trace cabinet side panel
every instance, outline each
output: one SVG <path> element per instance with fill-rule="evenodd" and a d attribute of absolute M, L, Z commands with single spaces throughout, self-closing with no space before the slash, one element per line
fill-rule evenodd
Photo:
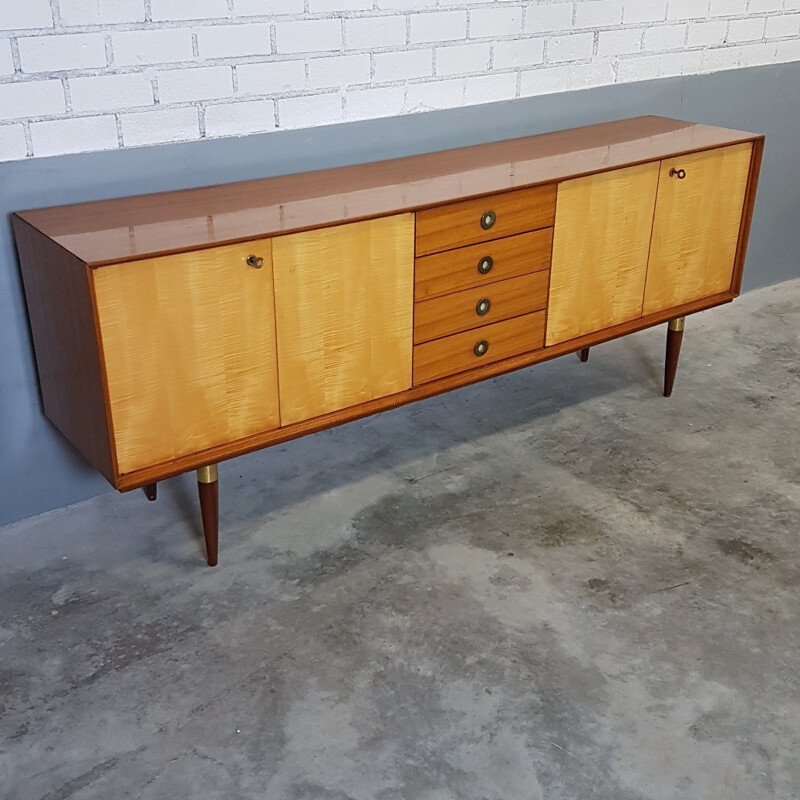
<path fill-rule="evenodd" d="M 734 264 L 751 161 L 752 142 L 670 159 L 662 162 L 644 304 L 644 313 L 652 313 L 698 299 L 729 290 L 732 284 Z M 682 179 L 677 176 L 679 170 L 686 174 Z"/>
<path fill-rule="evenodd" d="M 659 163 L 655 162 L 568 181 L 559 185 L 554 235 L 546 340 L 548 346 L 639 317 L 641 313 L 648 254 L 658 180 Z"/>
<path fill-rule="evenodd" d="M 107 421 L 107 416 L 91 297 L 85 264 L 15 215 L 13 223 L 26 297 L 44 410 L 47 417 L 99 472 L 113 483 L 114 473 Z"/>
<path fill-rule="evenodd" d="M 92 272 L 108 384 L 115 445 L 119 471 L 124 474 L 277 427 L 279 422 L 273 292 L 269 240 L 116 265 Z M 250 252 L 265 260 L 259 270 L 247 265 Z"/>
<path fill-rule="evenodd" d="M 412 214 L 389 217 L 274 238 L 273 250 L 282 426 L 408 389 L 411 385 L 413 318 L 414 221 Z"/>

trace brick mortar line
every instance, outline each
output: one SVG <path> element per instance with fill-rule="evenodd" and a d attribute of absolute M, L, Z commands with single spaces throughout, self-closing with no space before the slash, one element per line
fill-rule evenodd
<path fill-rule="evenodd" d="M 328 12 L 319 12 L 311 14 L 279 14 L 225 17 L 204 17 L 181 20 L 158 20 L 131 22 L 64 25 L 60 24 L 52 27 L 24 28 L 0 31 L 0 38 L 12 36 L 22 38 L 31 38 L 45 35 L 62 36 L 97 33 L 164 30 L 191 27 L 214 27 L 311 21 L 398 18 L 405 17 L 409 19 L 437 13 L 445 13 L 503 8 L 503 6 L 484 5 L 478 6 L 438 7 L 393 13 L 389 10 L 375 10 Z M 800 14 L 791 8 L 771 11 L 686 17 L 648 21 L 620 22 L 599 26 L 577 26 L 574 19 L 569 27 L 557 29 L 557 32 L 590 31 L 609 28 L 624 29 L 633 27 L 752 19 L 753 17 L 772 18 Z M 524 23 L 531 9 L 525 5 Z"/>
<path fill-rule="evenodd" d="M 368 49 L 364 48 L 310 51 L 306 52 L 213 57 L 192 56 L 195 60 L 156 62 L 138 65 L 114 65 L 58 70 L 45 70 L 34 72 L 17 71 L 13 74 L 0 77 L 0 84 L 33 82 L 64 78 L 111 77 L 118 75 L 139 74 L 154 70 L 163 71 L 187 70 L 218 66 L 229 67 L 254 64 L 272 64 L 362 55 L 379 55 L 429 50 L 433 47 L 435 51 L 475 44 L 492 44 L 518 41 L 545 42 L 546 46 L 555 37 L 515 35 L 503 37 L 490 37 L 440 42 L 420 42 L 400 48 L 390 46 Z M 719 44 L 702 44 L 654 50 L 643 48 L 638 53 L 625 55 L 643 55 L 655 52 L 681 52 L 702 49 L 719 49 L 744 43 L 760 43 L 769 44 L 789 41 L 800 40 L 800 35 L 791 34 L 734 41 L 727 41 L 727 33 L 726 40 Z M 15 70 L 19 55 L 12 47 Z M 618 29 L 600 29 L 597 33 L 614 32 Z M 106 53 L 113 52 L 112 44 L 106 43 Z M 643 29 L 643 38 L 648 31 L 658 29 L 654 27 Z"/>
<path fill-rule="evenodd" d="M 214 98 L 204 98 L 164 103 L 156 102 L 146 105 L 109 109 L 100 108 L 70 113 L 40 115 L 2 120 L 0 126 L 28 123 L 33 124 L 50 121 L 62 121 L 129 114 L 148 113 L 154 111 L 197 107 L 201 104 L 212 105 L 226 105 L 239 102 L 264 101 L 276 101 L 308 97 L 316 97 L 339 93 L 343 90 L 355 92 L 439 84 L 443 83 L 516 74 L 520 76 L 552 69 L 567 69 L 574 66 L 590 66 L 598 62 L 591 58 L 571 60 L 567 62 L 545 62 L 531 66 L 502 68 L 493 71 L 489 74 L 482 70 L 391 81 L 377 83 L 355 83 L 333 84 L 288 91 L 268 93 L 234 93 Z M 744 43 L 715 48 L 699 48 L 648 53 L 645 57 L 659 58 L 663 56 L 689 52 L 717 52 L 736 49 L 749 43 Z M 618 63 L 633 63 L 642 58 L 641 54 L 627 54 L 617 57 Z M 599 63 L 613 67 L 613 60 L 603 60 Z"/>

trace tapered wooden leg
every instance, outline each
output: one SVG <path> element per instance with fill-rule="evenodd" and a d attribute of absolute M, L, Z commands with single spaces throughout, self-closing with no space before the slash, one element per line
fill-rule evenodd
<path fill-rule="evenodd" d="M 143 490 L 146 496 L 149 501 L 155 501 L 157 498 L 157 483 L 153 483 L 143 487 Z"/>
<path fill-rule="evenodd" d="M 587 347 L 580 350 L 577 355 L 580 361 L 584 363 L 588 361 L 590 348 Z"/>
<path fill-rule="evenodd" d="M 218 499 L 218 472 L 216 464 L 197 469 L 197 475 L 202 521 L 207 552 L 207 562 L 209 566 L 216 566 L 218 562 L 218 536 L 219 522 Z"/>
<path fill-rule="evenodd" d="M 677 368 L 683 335 L 685 318 L 683 317 L 669 321 L 666 344 L 665 372 L 664 383 L 664 396 L 669 397 L 671 396 Z"/>

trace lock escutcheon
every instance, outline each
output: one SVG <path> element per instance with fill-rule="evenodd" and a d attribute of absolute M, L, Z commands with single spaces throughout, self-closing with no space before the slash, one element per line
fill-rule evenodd
<path fill-rule="evenodd" d="M 486 210 L 481 217 L 481 227 L 485 230 L 489 230 L 495 225 L 497 217 L 495 212 L 492 210 Z"/>
<path fill-rule="evenodd" d="M 481 298 L 477 303 L 475 308 L 477 316 L 484 316 L 488 313 L 491 308 L 491 301 L 487 298 Z"/>

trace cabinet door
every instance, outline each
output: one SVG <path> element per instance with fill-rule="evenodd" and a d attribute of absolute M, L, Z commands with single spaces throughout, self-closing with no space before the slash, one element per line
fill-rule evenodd
<path fill-rule="evenodd" d="M 413 313 L 414 219 L 412 213 L 278 237 L 273 240 L 273 256 L 277 322 L 281 425 L 287 425 L 407 389 L 411 386 Z"/>
<path fill-rule="evenodd" d="M 648 314 L 730 290 L 751 158 L 752 144 L 746 143 L 662 161 L 644 303 L 644 313 Z M 679 179 L 680 169 L 686 176 Z"/>
<path fill-rule="evenodd" d="M 118 470 L 120 475 L 276 427 L 279 423 L 273 293 L 269 240 L 204 250 L 100 268 L 92 272 Z M 249 266 L 246 259 L 252 254 L 264 260 L 261 269 Z"/>
<path fill-rule="evenodd" d="M 558 189 L 548 309 L 546 345 L 551 345 L 637 318 L 641 315 L 649 246 L 660 164 L 655 162 L 562 182 Z"/>

